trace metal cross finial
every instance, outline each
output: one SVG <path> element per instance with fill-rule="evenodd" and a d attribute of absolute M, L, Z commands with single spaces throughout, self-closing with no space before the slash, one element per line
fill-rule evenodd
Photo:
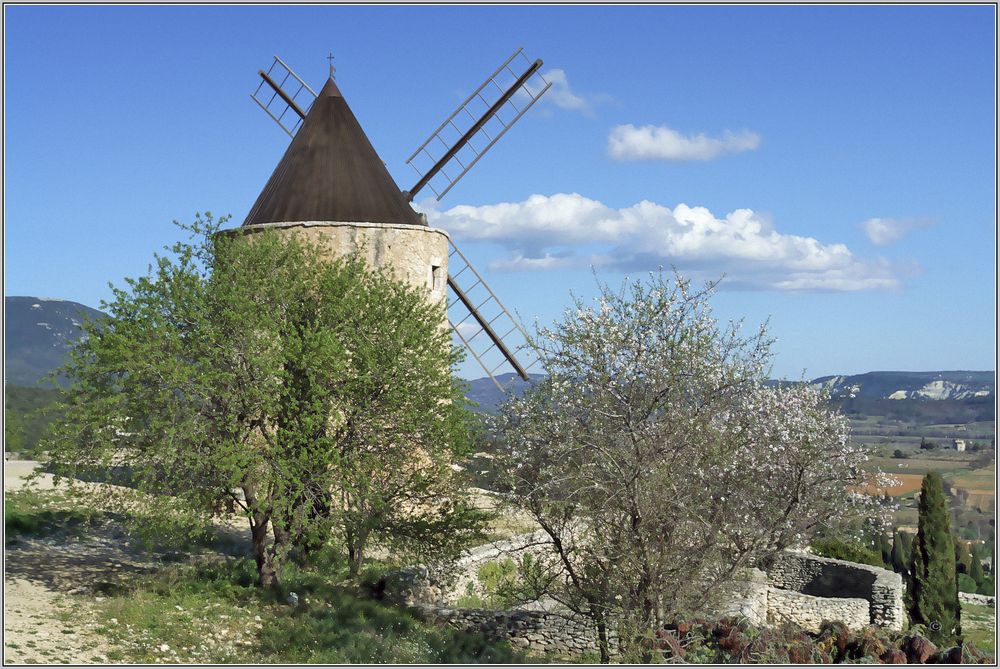
<path fill-rule="evenodd" d="M 331 51 L 327 58 L 329 62 L 329 74 L 330 78 L 335 78 L 335 73 L 336 69 L 333 64 L 334 57 Z"/>

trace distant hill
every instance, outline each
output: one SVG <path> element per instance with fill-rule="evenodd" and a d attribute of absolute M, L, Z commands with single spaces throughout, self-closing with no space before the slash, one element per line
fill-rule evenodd
<path fill-rule="evenodd" d="M 856 375 L 843 375 L 819 377 L 808 382 L 814 387 L 828 390 L 833 400 L 984 400 L 995 395 L 995 372 L 965 371 L 916 372 L 884 372 L 880 371 Z M 467 397 L 478 404 L 478 411 L 493 413 L 504 398 L 504 393 L 486 376 L 468 382 L 470 387 Z M 531 382 L 525 382 L 514 374 L 498 376 L 498 381 L 515 396 L 520 396 L 524 390 L 544 375 L 533 374 Z M 787 383 L 782 381 L 770 381 L 772 385 Z"/>
<path fill-rule="evenodd" d="M 502 403 L 506 396 L 505 392 L 519 397 L 529 386 L 545 376 L 538 374 L 529 374 L 531 381 L 525 381 L 513 373 L 497 375 L 497 381 L 505 388 L 504 392 L 488 377 L 468 381 L 469 388 L 466 394 L 466 398 L 478 405 L 475 410 L 479 412 L 494 413 L 497 406 Z"/>
<path fill-rule="evenodd" d="M 10 385 L 35 386 L 43 377 L 63 364 L 68 351 L 81 335 L 80 324 L 83 316 L 106 318 L 102 312 L 78 303 L 64 300 L 14 296 L 5 298 L 5 314 L 6 356 L 5 381 Z M 813 379 L 810 383 L 816 387 L 828 389 L 834 399 L 911 400 L 963 400 L 995 396 L 995 373 L 990 371 L 944 371 L 910 372 L 877 371 L 863 374 L 826 376 Z M 478 411 L 494 412 L 505 394 L 487 377 L 469 381 L 468 398 L 479 405 Z M 531 374 L 531 381 L 524 381 L 512 373 L 498 376 L 499 383 L 517 396 L 544 375 Z"/>
<path fill-rule="evenodd" d="M 107 317 L 100 311 L 75 302 L 63 300 L 18 296 L 5 296 L 5 316 L 4 320 L 5 342 L 5 383 L 23 386 L 35 386 L 48 374 L 64 364 L 68 352 L 82 334 L 80 325 L 85 317 L 99 319 Z"/>
<path fill-rule="evenodd" d="M 863 374 L 846 376 L 827 376 L 814 379 L 811 383 L 814 387 L 828 389 L 833 398 L 892 399 L 960 400 L 995 395 L 995 372 L 959 371 L 906 372 L 878 371 Z"/>

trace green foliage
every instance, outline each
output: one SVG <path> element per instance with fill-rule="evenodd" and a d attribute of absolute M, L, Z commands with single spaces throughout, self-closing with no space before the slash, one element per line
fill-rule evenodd
<path fill-rule="evenodd" d="M 13 537 L 26 536 L 39 537 L 60 534 L 81 535 L 90 527 L 98 523 L 99 519 L 91 511 L 67 504 L 64 496 L 57 494 L 45 494 L 29 489 L 5 492 L 4 506 L 5 526 L 5 535 L 8 541 Z"/>
<path fill-rule="evenodd" d="M 476 608 L 509 609 L 535 599 L 539 594 L 535 588 L 542 575 L 541 567 L 529 552 L 516 561 L 510 557 L 485 563 L 478 569 L 477 576 L 479 588 L 483 594 L 482 598 L 473 591 L 469 593 L 461 605 Z"/>
<path fill-rule="evenodd" d="M 968 574 L 971 569 L 972 558 L 964 542 L 957 539 L 954 539 L 956 568 L 958 574 Z"/>
<path fill-rule="evenodd" d="M 995 580 L 993 576 L 985 577 L 977 589 L 977 593 L 990 596 L 996 596 Z"/>
<path fill-rule="evenodd" d="M 836 537 L 825 537 L 815 539 L 809 544 L 812 550 L 817 556 L 842 560 L 884 568 L 887 567 L 882 559 L 881 552 L 865 545 L 857 540 L 848 540 Z"/>
<path fill-rule="evenodd" d="M 148 274 L 115 289 L 107 321 L 89 324 L 64 373 L 74 381 L 64 400 L 65 414 L 50 442 L 56 478 L 70 478 L 124 464 L 139 494 L 134 500 L 151 510 L 139 529 L 153 536 L 186 535 L 220 512 L 248 519 L 261 585 L 274 585 L 287 555 L 305 556 L 337 533 L 346 547 L 353 575 L 363 566 L 366 547 L 376 539 L 399 556 L 447 561 L 480 532 L 485 519 L 472 505 L 451 465 L 467 454 L 472 421 L 450 369 L 455 362 L 441 304 L 429 304 L 421 292 L 369 268 L 357 257 L 329 262 L 316 247 L 284 239 L 273 230 L 251 235 L 221 231 L 208 214 L 188 227 L 196 241 L 177 244 L 156 259 Z"/>
<path fill-rule="evenodd" d="M 11 408 L 8 400 L 5 405 L 4 416 L 4 452 L 21 453 L 24 447 L 24 429 L 23 420 L 20 413 Z"/>
<path fill-rule="evenodd" d="M 911 623 L 925 625 L 932 640 L 937 644 L 948 643 L 961 637 L 960 613 L 954 541 L 950 528 L 949 514 L 941 475 L 931 471 L 923 479 L 920 495 L 918 532 L 914 541 L 908 593 L 910 601 L 909 611 Z"/>
<path fill-rule="evenodd" d="M 54 409 L 61 393 L 55 389 L 26 387 L 5 385 L 5 451 L 18 454 L 21 458 L 29 458 L 39 455 L 39 443 L 49 425 L 56 417 Z"/>
<path fill-rule="evenodd" d="M 907 574 L 910 561 L 909 550 L 910 542 L 901 532 L 897 531 L 893 535 L 892 547 L 890 556 L 892 569 L 897 573 Z"/>
<path fill-rule="evenodd" d="M 897 459 L 906 459 L 910 456 L 900 449 L 895 449 L 892 454 L 892 458 Z"/>
<path fill-rule="evenodd" d="M 976 593 L 979 586 L 972 577 L 963 573 L 957 575 L 957 587 L 960 592 L 972 593 Z"/>
<path fill-rule="evenodd" d="M 891 567 L 892 561 L 891 555 L 892 543 L 888 535 L 883 532 L 878 532 L 878 541 L 882 564 L 883 567 Z"/>

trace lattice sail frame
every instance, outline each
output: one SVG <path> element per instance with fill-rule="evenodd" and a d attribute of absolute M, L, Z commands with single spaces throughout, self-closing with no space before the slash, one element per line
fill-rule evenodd
<path fill-rule="evenodd" d="M 410 200 L 425 186 L 430 187 L 439 202 L 454 186 L 509 129 L 553 85 L 540 74 L 541 60 L 529 61 L 520 47 L 470 95 L 413 153 L 406 161 L 420 175 L 420 181 L 407 193 Z M 509 66 L 519 56 L 529 65 L 520 75 Z M 510 120 L 505 120 L 501 112 L 508 114 Z"/>
<path fill-rule="evenodd" d="M 294 137 L 318 94 L 287 65 L 276 54 L 268 71 L 259 70 L 258 73 L 262 80 L 255 91 L 250 96 L 290 137 Z M 259 96 L 266 83 L 273 92 L 267 102 L 263 102 Z M 293 85 L 298 82 L 298 88 L 290 96 L 284 87 L 290 77 L 293 81 Z M 290 123 L 284 118 L 291 110 L 294 121 Z M 273 106 L 280 110 L 271 111 Z"/>
<path fill-rule="evenodd" d="M 450 241 L 448 288 L 454 297 L 448 303 L 449 324 L 455 337 L 472 356 L 502 392 L 508 390 L 497 380 L 498 372 L 506 367 L 525 380 L 529 380 L 529 372 L 539 361 L 526 332 L 517 319 L 508 311 L 461 251 Z M 464 316 L 458 321 L 454 315 L 458 306 L 464 307 Z"/>

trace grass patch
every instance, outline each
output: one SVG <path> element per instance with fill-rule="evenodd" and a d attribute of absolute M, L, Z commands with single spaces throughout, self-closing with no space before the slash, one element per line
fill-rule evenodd
<path fill-rule="evenodd" d="M 961 617 L 964 640 L 972 643 L 978 648 L 991 653 L 995 653 L 995 637 L 996 621 L 995 610 L 989 606 L 963 603 L 961 607 Z"/>
<path fill-rule="evenodd" d="M 101 518 L 90 509 L 73 506 L 67 496 L 58 492 L 39 492 L 32 489 L 5 493 L 5 533 L 8 538 L 21 536 L 40 537 L 63 533 L 74 535 L 81 535 L 90 528 L 100 524 Z"/>
<path fill-rule="evenodd" d="M 98 631 L 111 639 L 122 654 L 118 661 L 138 663 L 238 663 L 242 664 L 437 663 L 500 663 L 527 662 L 528 657 L 499 642 L 427 624 L 405 611 L 372 600 L 360 589 L 339 580 L 344 574 L 342 566 L 326 563 L 309 572 L 290 566 L 283 575 L 283 592 L 262 591 L 254 585 L 257 573 L 251 559 L 232 559 L 223 563 L 173 566 L 138 584 L 132 592 L 99 602 L 100 619 L 106 622 Z M 298 606 L 285 604 L 286 593 L 293 591 L 298 595 Z"/>

